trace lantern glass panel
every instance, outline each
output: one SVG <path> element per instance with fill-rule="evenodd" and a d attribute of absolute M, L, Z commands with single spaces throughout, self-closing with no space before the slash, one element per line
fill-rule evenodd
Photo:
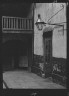
<path fill-rule="evenodd" d="M 43 24 L 37 24 L 37 26 L 38 30 L 42 30 L 43 28 Z"/>

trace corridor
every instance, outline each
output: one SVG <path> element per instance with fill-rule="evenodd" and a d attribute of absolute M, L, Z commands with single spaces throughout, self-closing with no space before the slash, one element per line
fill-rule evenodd
<path fill-rule="evenodd" d="M 31 73 L 26 70 L 15 70 L 13 71 L 7 71 L 4 73 L 3 74 L 3 82 L 4 80 L 3 88 L 6 89 L 5 84 L 8 88 L 17 89 L 66 89 L 66 88 L 58 84 L 51 82 L 53 81 L 49 78 L 43 79 L 45 78 L 40 77 L 33 73 Z"/>

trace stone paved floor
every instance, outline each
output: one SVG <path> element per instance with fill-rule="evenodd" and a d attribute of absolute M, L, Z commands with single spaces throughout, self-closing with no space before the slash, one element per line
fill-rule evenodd
<path fill-rule="evenodd" d="M 9 88 L 18 89 L 24 89 L 22 88 L 27 89 L 31 89 L 29 88 L 34 89 L 64 89 L 66 88 L 62 86 L 52 82 L 49 78 L 45 79 L 44 79 L 41 77 L 40 77 L 33 73 L 31 73 L 27 71 L 21 71 L 17 70 L 19 71 L 8 71 L 4 73 L 3 74 L 3 79 L 6 83 Z M 5 88 L 4 84 L 3 87 L 4 88 Z"/>

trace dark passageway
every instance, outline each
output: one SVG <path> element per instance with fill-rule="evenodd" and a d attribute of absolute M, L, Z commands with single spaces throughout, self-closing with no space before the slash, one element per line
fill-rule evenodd
<path fill-rule="evenodd" d="M 8 71 L 11 67 L 11 69 L 18 68 L 19 66 L 19 58 L 22 54 L 22 56 L 26 55 L 27 49 L 26 50 L 27 46 L 24 42 L 23 42 L 19 40 L 10 40 L 6 42 L 3 47 L 3 68 L 7 69 Z M 14 63 L 14 64 L 13 65 L 13 63 Z"/>
<path fill-rule="evenodd" d="M 28 61 L 30 61 L 28 59 L 29 55 L 28 57 L 28 52 L 30 44 L 30 43 L 29 39 L 27 37 L 28 40 L 23 41 L 21 40 L 9 40 L 4 43 L 3 42 L 2 51 L 2 55 L 3 67 L 3 71 L 13 70 L 14 68 L 14 70 L 19 68 L 22 67 L 26 67 L 27 69 L 28 65 Z M 29 47 L 28 45 L 29 43 Z M 20 66 L 20 64 L 21 64 L 21 65 Z"/>

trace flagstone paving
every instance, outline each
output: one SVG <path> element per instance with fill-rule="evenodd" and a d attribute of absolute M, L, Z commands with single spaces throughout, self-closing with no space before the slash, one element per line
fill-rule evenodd
<path fill-rule="evenodd" d="M 3 79 L 6 84 L 7 84 L 8 88 L 17 89 L 66 89 L 66 88 L 58 84 L 51 82 L 53 81 L 48 78 L 45 79 L 33 73 L 26 71 L 24 71 L 20 70 L 22 71 L 17 70 L 15 71 L 8 71 L 4 73 L 3 74 Z M 3 87 L 4 88 L 5 88 L 4 84 Z"/>

